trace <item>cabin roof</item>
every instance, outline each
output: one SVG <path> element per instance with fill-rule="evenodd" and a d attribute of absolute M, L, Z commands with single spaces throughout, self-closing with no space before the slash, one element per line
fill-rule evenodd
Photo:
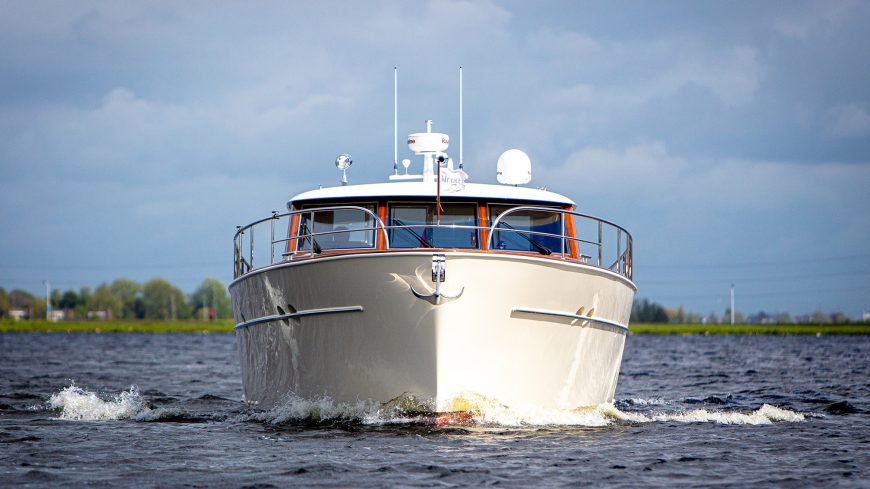
<path fill-rule="evenodd" d="M 428 197 L 435 199 L 437 185 L 433 182 L 394 182 L 389 183 L 363 184 L 322 188 L 301 193 L 291 198 L 287 205 L 303 202 L 317 200 L 367 198 Z M 455 192 L 446 192 L 442 186 L 441 197 L 448 199 L 464 198 L 475 199 L 483 199 L 495 201 L 524 201 L 575 206 L 574 201 L 560 194 L 540 189 L 515 186 L 465 183 L 465 189 Z"/>

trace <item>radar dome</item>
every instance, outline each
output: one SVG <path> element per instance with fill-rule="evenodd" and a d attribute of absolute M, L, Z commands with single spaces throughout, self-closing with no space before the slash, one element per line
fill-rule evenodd
<path fill-rule="evenodd" d="M 499 183 L 510 185 L 519 185 L 528 183 L 531 179 L 531 162 L 529 156 L 519 149 L 509 149 L 500 156 L 497 163 L 497 179 Z"/>

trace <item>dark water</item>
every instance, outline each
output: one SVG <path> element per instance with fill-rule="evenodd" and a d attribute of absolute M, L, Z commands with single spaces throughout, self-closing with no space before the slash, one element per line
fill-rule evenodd
<path fill-rule="evenodd" d="M 870 366 L 870 337 L 671 337 L 629 336 L 615 406 L 574 413 L 490 413 L 470 427 L 438 427 L 369 406 L 344 406 L 296 401 L 270 413 L 250 413 L 242 404 L 235 340 L 231 335 L 0 334 L 0 486 L 284 487 L 475 486 L 739 486 L 870 486 Z"/>

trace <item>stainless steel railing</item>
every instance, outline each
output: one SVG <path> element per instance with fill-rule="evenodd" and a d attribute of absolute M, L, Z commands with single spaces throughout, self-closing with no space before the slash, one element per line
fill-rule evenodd
<path fill-rule="evenodd" d="M 576 254 L 581 261 L 611 270 L 628 278 L 632 279 L 632 262 L 633 240 L 628 231 L 612 222 L 592 216 L 568 210 L 537 206 L 518 206 L 502 212 L 493 222 L 489 229 L 487 249 L 493 249 L 493 240 L 496 233 L 511 232 L 524 236 L 531 241 L 531 236 L 540 236 L 560 239 L 560 254 L 563 259 Z M 537 231 L 518 229 L 506 225 L 505 218 L 519 212 L 540 212 L 556 214 L 560 215 L 561 234 L 556 234 Z M 606 261 L 605 238 L 608 234 L 615 235 L 613 244 L 616 248 L 615 258 L 608 266 Z M 597 235 L 589 238 L 581 237 L 579 230 L 583 222 L 592 223 L 597 229 Z M 573 236 L 566 231 L 566 221 L 565 216 L 572 216 Z M 581 252 L 582 244 L 594 249 L 595 255 L 586 255 Z M 576 251 L 572 250 L 572 243 L 575 244 Z"/>
<path fill-rule="evenodd" d="M 374 212 L 367 208 L 356 206 L 331 206 L 309 209 L 305 209 L 280 214 L 276 211 L 272 211 L 272 216 L 253 222 L 245 226 L 238 226 L 234 238 L 234 279 L 256 268 L 254 263 L 255 253 L 255 230 L 257 226 L 266 222 L 270 222 L 270 262 L 266 266 L 276 263 L 275 257 L 276 245 L 294 242 L 310 243 L 310 249 L 297 249 L 279 253 L 283 260 L 300 255 L 312 255 L 320 252 L 317 242 L 317 236 L 326 235 L 333 235 L 358 231 L 374 231 L 377 236 L 377 229 L 381 230 L 386 248 L 389 248 L 389 237 L 383 222 Z M 317 232 L 299 233 L 295 236 L 276 238 L 276 223 L 283 218 L 291 219 L 296 216 L 302 217 L 308 216 L 307 223 L 315 223 L 316 214 L 326 212 L 333 212 L 339 210 L 356 210 L 361 211 L 372 218 L 372 225 L 354 228 Z M 244 237 L 248 234 L 247 260 L 244 251 Z"/>
<path fill-rule="evenodd" d="M 234 279 L 258 268 L 301 257 L 309 257 L 324 251 L 318 242 L 318 237 L 358 232 L 371 232 L 372 241 L 366 247 L 336 248 L 331 249 L 376 249 L 378 238 L 382 239 L 385 250 L 390 248 L 390 232 L 402 230 L 416 233 L 421 241 L 421 248 L 437 248 L 437 244 L 430 243 L 414 229 L 433 229 L 487 231 L 486 249 L 509 253 L 518 250 L 502 249 L 494 245 L 494 237 L 503 233 L 512 233 L 527 241 L 531 247 L 546 255 L 555 255 L 564 260 L 576 260 L 610 270 L 631 279 L 633 240 L 627 230 L 609 221 L 580 213 L 551 207 L 531 206 L 518 206 L 502 212 L 493 222 L 491 226 L 477 226 L 450 224 L 420 224 L 387 226 L 372 210 L 357 206 L 329 206 L 300 210 L 280 214 L 274 210 L 271 216 L 237 228 L 234 238 Z M 370 223 L 356 227 L 314 232 L 306 228 L 309 223 L 316 223 L 316 214 L 338 210 L 354 210 L 362 212 Z M 558 215 L 561 229 L 558 234 L 514 227 L 507 222 L 507 218 L 522 212 L 548 213 Z M 255 267 L 255 229 L 266 222 L 270 223 L 269 228 L 269 262 L 259 267 Z M 289 218 L 288 228 L 294 217 L 298 217 L 296 234 L 285 233 L 280 239 L 276 237 L 277 223 L 282 219 Z M 539 243 L 536 237 L 559 240 L 559 250 L 552 250 Z M 568 231 L 566 216 L 571 216 L 572 229 Z M 285 249 L 277 254 L 281 259 L 276 262 L 276 246 Z M 580 232 L 585 223 L 587 229 Z"/>

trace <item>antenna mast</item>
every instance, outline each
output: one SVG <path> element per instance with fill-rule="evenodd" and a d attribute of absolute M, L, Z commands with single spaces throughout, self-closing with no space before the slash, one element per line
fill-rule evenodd
<path fill-rule="evenodd" d="M 462 65 L 459 68 L 459 169 L 462 170 L 463 168 L 463 141 L 462 137 L 463 133 L 463 96 Z"/>
<path fill-rule="evenodd" d="M 397 116 L 397 67 L 394 67 L 394 175 L 398 175 L 398 161 L 397 156 L 398 148 L 398 139 Z"/>

